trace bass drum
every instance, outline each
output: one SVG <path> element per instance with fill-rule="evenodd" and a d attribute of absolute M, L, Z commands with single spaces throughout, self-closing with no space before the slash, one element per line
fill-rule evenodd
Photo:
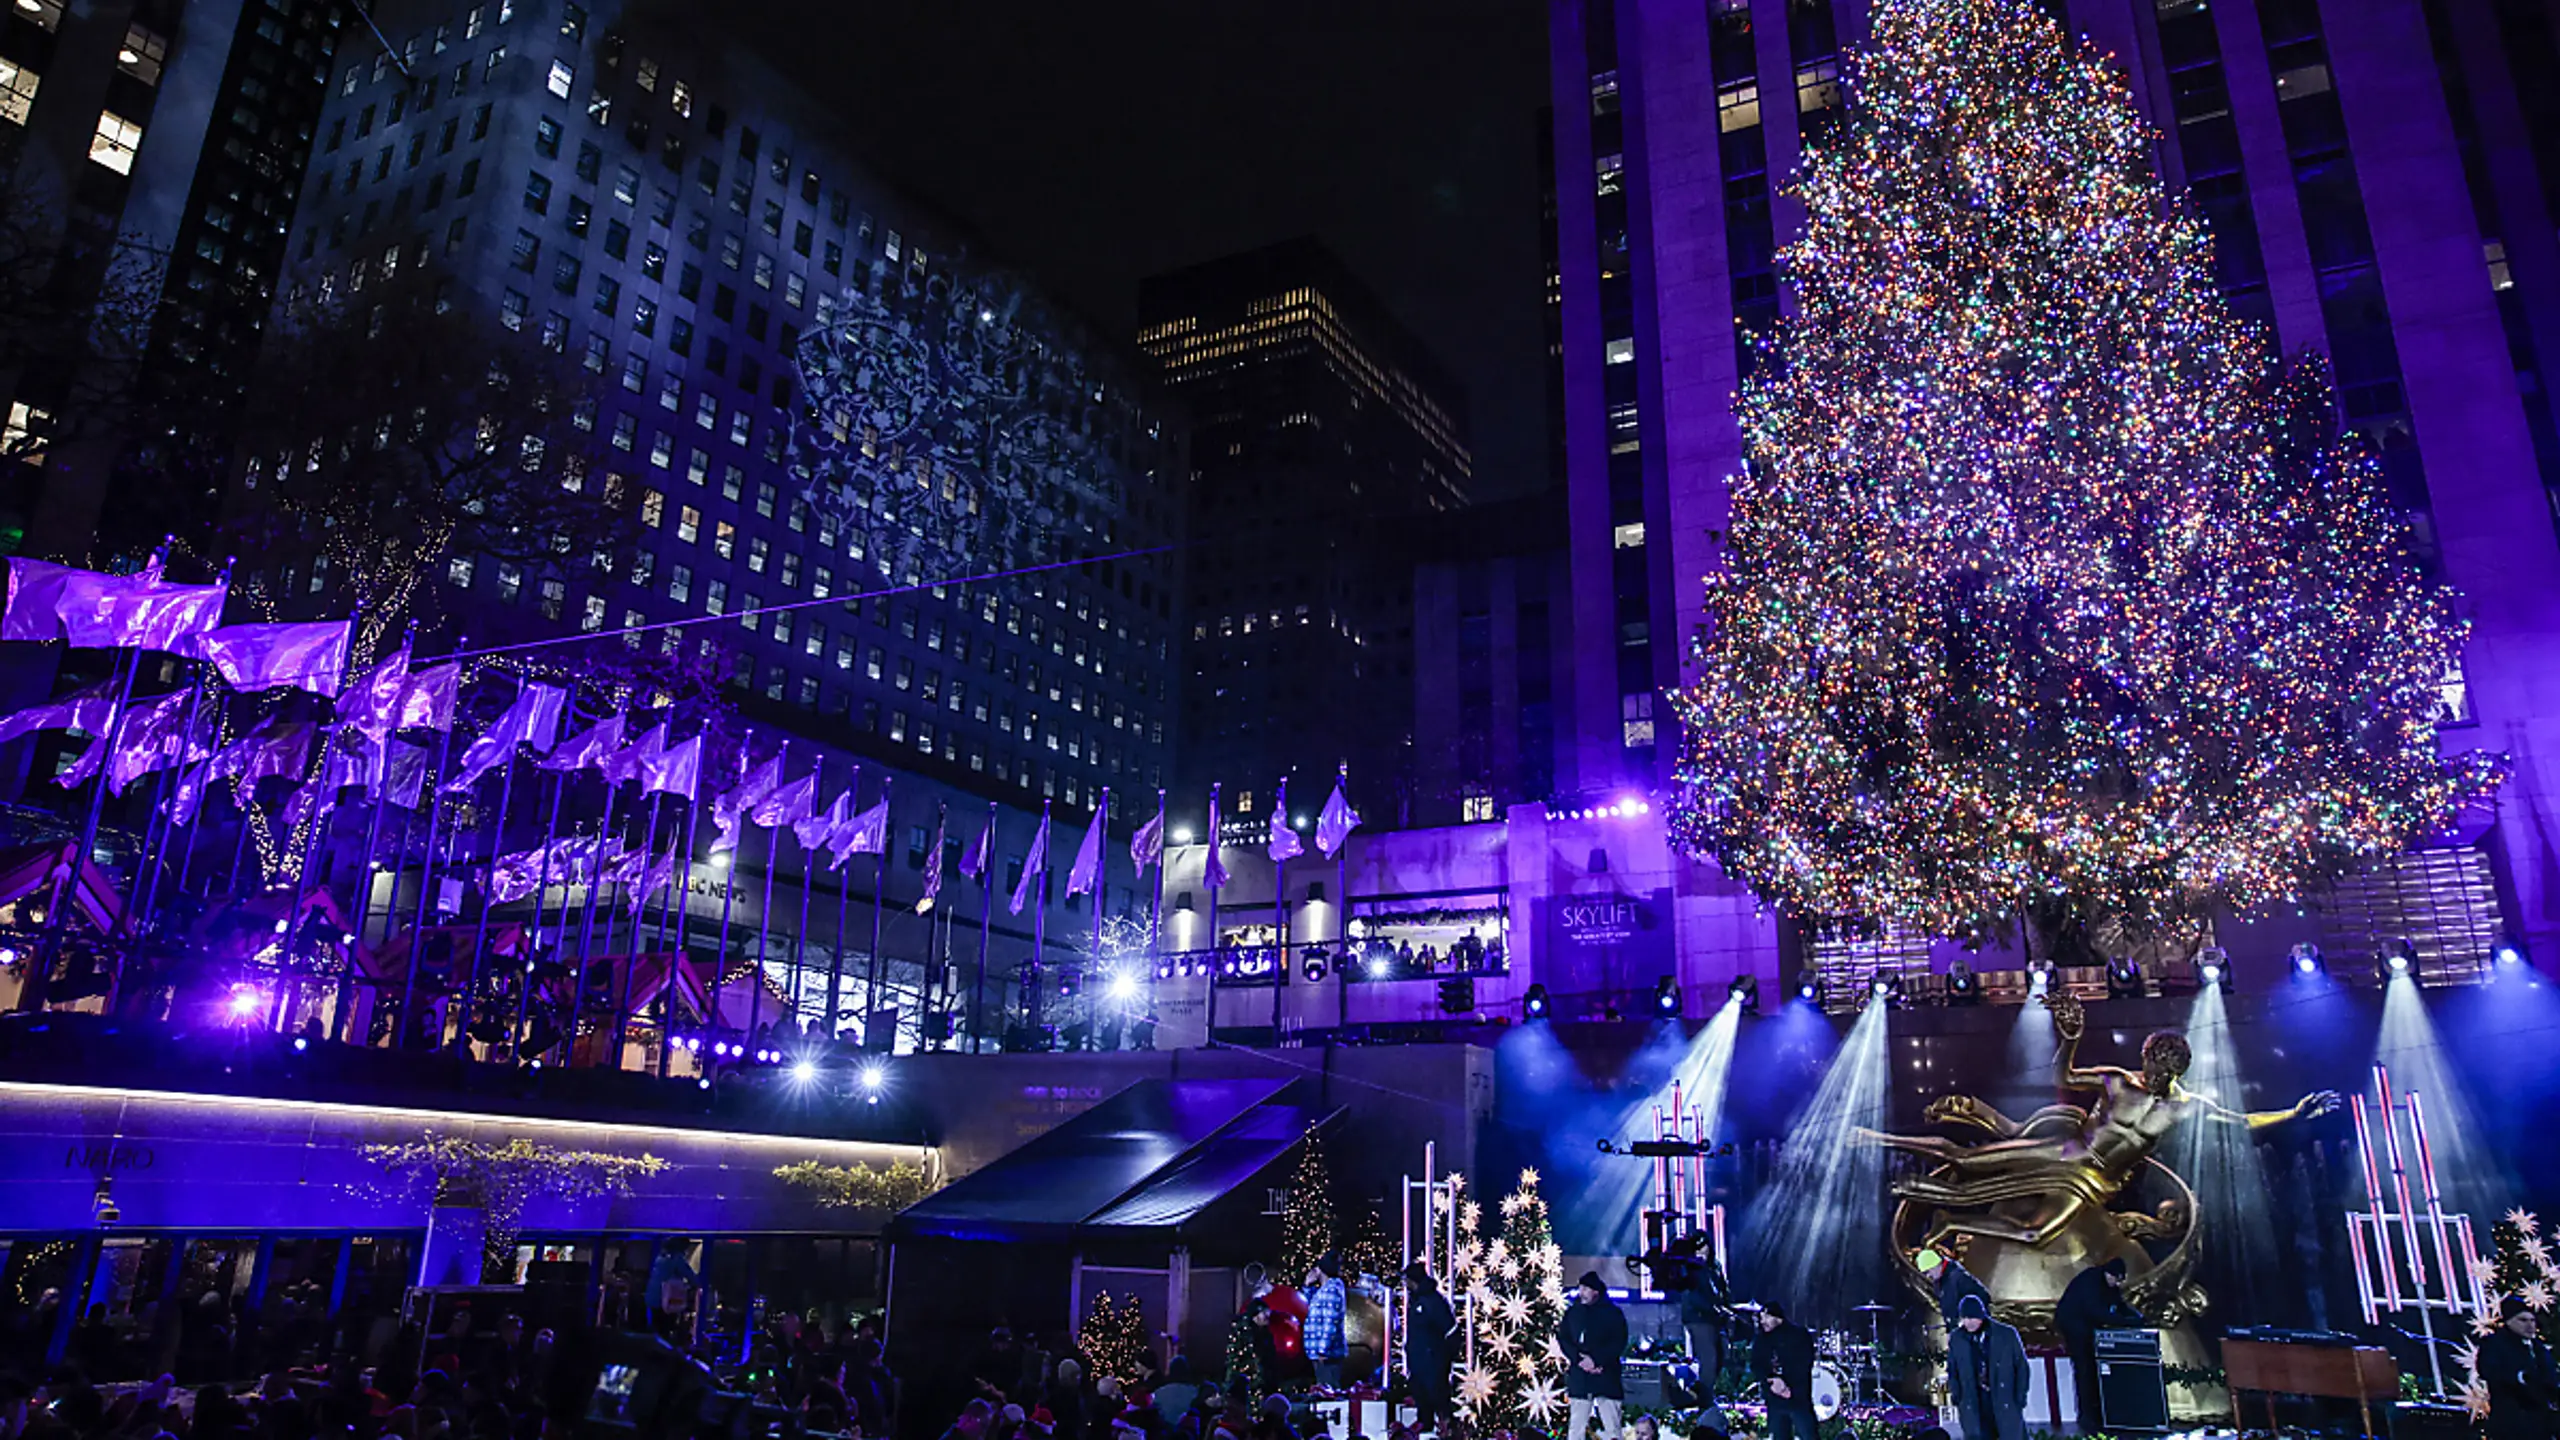
<path fill-rule="evenodd" d="M 1831 1363 L 1823 1362 L 1815 1365 L 1811 1373 L 1811 1400 L 1817 1420 L 1827 1422 L 1839 1413 L 1844 1403 L 1845 1388 L 1843 1377 L 1839 1369 Z"/>

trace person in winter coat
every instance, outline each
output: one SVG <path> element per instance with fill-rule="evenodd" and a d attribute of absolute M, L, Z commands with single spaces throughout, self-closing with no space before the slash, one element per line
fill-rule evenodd
<path fill-rule="evenodd" d="M 1419 1262 L 1409 1266 L 1404 1276 L 1407 1288 L 1406 1360 L 1417 1414 L 1415 1423 L 1417 1431 L 1438 1429 L 1451 1415 L 1451 1377 L 1457 1322 L 1451 1302 L 1438 1288 L 1428 1268 Z"/>
<path fill-rule="evenodd" d="M 2489 1440 L 2551 1440 L 2560 1434 L 2560 1367 L 2555 1367 L 2552 1348 L 2539 1337 L 2537 1316 L 2520 1296 L 2507 1296 L 2501 1303 L 2499 1329 L 2478 1342 L 2474 1373 L 2488 1388 L 2490 1406 L 2483 1432 Z"/>
<path fill-rule="evenodd" d="M 1993 1319 L 1983 1298 L 1966 1294 L 1958 1303 L 1956 1324 L 1948 1333 L 1950 1383 L 1963 1440 L 2024 1440 L 2029 1371 L 2022 1338 L 2015 1328 Z"/>
<path fill-rule="evenodd" d="M 1628 1333 L 1624 1314 L 1609 1298 L 1597 1272 L 1586 1272 L 1580 1279 L 1574 1298 L 1559 1324 L 1557 1340 L 1566 1360 L 1566 1391 L 1570 1404 L 1569 1440 L 1584 1440 L 1594 1411 L 1598 1412 L 1603 1440 L 1621 1440 L 1623 1392 L 1622 1365 Z"/>

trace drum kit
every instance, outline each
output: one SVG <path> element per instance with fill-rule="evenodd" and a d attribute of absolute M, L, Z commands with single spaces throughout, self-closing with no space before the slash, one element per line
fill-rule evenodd
<path fill-rule="evenodd" d="M 1848 1407 L 1880 1406 L 1891 1403 L 1885 1393 L 1881 1361 L 1881 1321 L 1892 1307 L 1875 1303 L 1857 1306 L 1854 1312 L 1867 1318 L 1870 1334 L 1862 1340 L 1848 1330 L 1827 1330 L 1815 1333 L 1817 1360 L 1813 1370 L 1812 1397 L 1817 1418 L 1827 1422 Z"/>

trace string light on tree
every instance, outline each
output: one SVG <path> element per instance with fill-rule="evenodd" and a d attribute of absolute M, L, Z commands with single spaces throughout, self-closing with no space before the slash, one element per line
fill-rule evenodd
<path fill-rule="evenodd" d="M 1127 1385 L 1136 1383 L 1141 1359 L 1149 1352 L 1145 1321 L 1135 1294 L 1117 1299 L 1108 1291 L 1097 1294 L 1077 1335 L 1078 1347 L 1095 1368 L 1098 1375 L 1112 1377 Z"/>
<path fill-rule="evenodd" d="M 1279 1270 L 1274 1278 L 1286 1284 L 1296 1284 L 1320 1258 L 1337 1247 L 1339 1219 L 1333 1202 L 1331 1176 L 1318 1138 L 1311 1134 L 1306 1139 L 1287 1194 L 1282 1217 L 1282 1245 Z"/>
<path fill-rule="evenodd" d="M 2463 634 L 2449 594 L 2420 574 L 2368 448 L 2338 434 L 2324 373 L 2277 373 L 2262 336 L 2219 299 L 2205 226 L 2166 195 L 2148 167 L 2155 140 L 2105 59 L 2071 43 L 2033 0 L 1886 0 L 1856 74 L 1850 125 L 1805 161 L 1803 235 L 1782 257 L 1799 305 L 1767 345 L 1739 400 L 1747 463 L 1736 481 L 1727 568 L 1709 579 L 1693 682 L 1672 697 L 1685 729 L 1674 833 L 1769 898 L 1816 920 L 1857 919 L 1951 935 L 2003 924 L 2023 907 L 2043 930 L 2082 925 L 2127 941 L 2176 936 L 2219 907 L 2247 912 L 2296 896 L 2306 884 L 2439 830 L 2502 778 L 2498 756 L 2439 757 L 2435 733 Z"/>

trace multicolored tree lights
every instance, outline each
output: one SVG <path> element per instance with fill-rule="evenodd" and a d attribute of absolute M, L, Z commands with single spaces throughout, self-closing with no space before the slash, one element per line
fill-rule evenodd
<path fill-rule="evenodd" d="M 2435 730 L 2463 633 L 2450 594 L 2421 575 L 2363 442 L 2339 436 L 2321 372 L 2277 373 L 2259 333 L 2230 314 L 2214 289 L 2208 232 L 2167 197 L 2150 169 L 2152 137 L 2104 58 L 2072 45 L 2031 0 L 1890 0 L 1878 7 L 1849 126 L 1804 165 L 1804 235 L 1783 257 L 1799 301 L 1740 396 L 1747 462 L 1735 490 L 1728 569 L 1710 578 L 1693 682 L 1672 697 L 1685 728 L 1675 832 L 1771 900 L 1807 917 L 1964 934 L 2027 913 L 2045 930 L 2080 924 L 2131 940 L 2181 933 L 2216 907 L 2253 910 L 2441 827 L 2501 779 L 2495 756 L 2438 757 Z"/>

